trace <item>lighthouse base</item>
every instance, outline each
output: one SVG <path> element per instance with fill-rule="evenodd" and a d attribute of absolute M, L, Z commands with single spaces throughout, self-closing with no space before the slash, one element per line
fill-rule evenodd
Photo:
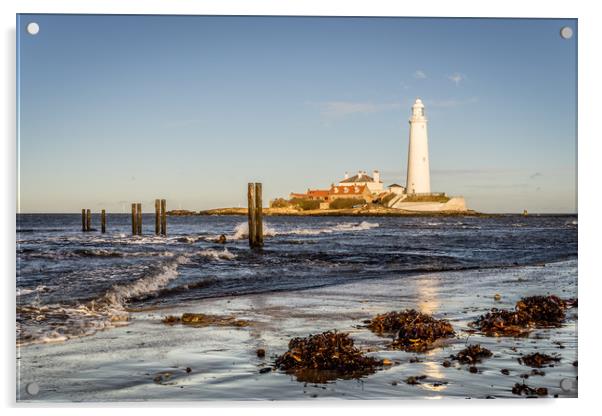
<path fill-rule="evenodd" d="M 389 207 L 406 211 L 421 212 L 461 212 L 468 211 L 464 197 L 452 197 L 446 202 L 404 202 L 404 199 L 400 199 L 395 202 Z"/>

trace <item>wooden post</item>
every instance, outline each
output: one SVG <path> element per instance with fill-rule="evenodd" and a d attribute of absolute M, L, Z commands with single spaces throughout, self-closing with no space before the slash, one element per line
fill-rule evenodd
<path fill-rule="evenodd" d="M 166 236 L 167 231 L 166 210 L 166 201 L 165 199 L 161 199 L 160 204 L 161 202 L 161 235 Z"/>
<path fill-rule="evenodd" d="M 91 211 L 92 210 L 88 209 L 86 211 L 86 231 L 90 231 L 91 229 Z"/>
<path fill-rule="evenodd" d="M 160 209 L 161 211 L 160 204 L 161 206 L 160 201 L 161 200 L 157 199 L 155 201 L 155 235 L 159 235 L 160 233 Z"/>
<path fill-rule="evenodd" d="M 136 223 L 137 221 L 137 215 L 136 211 L 137 205 L 134 203 L 132 203 L 131 206 L 131 213 L 132 231 L 132 235 L 136 235 L 137 233 L 137 227 Z"/>
<path fill-rule="evenodd" d="M 86 230 L 86 210 L 84 209 L 82 209 L 82 231 L 85 232 Z"/>
<path fill-rule="evenodd" d="M 263 247 L 263 230 L 262 207 L 262 183 L 255 183 L 255 235 L 256 247 Z"/>
<path fill-rule="evenodd" d="M 137 235 L 142 235 L 142 210 L 141 203 L 137 203 L 136 210 L 137 208 Z"/>
<path fill-rule="evenodd" d="M 248 183 L 248 232 L 249 244 L 252 248 L 256 246 L 256 238 L 255 234 L 256 230 L 256 220 L 255 211 L 256 207 L 255 196 L 255 183 Z"/>
<path fill-rule="evenodd" d="M 105 209 L 102 209 L 101 212 L 101 233 L 106 233 L 106 213 Z"/>

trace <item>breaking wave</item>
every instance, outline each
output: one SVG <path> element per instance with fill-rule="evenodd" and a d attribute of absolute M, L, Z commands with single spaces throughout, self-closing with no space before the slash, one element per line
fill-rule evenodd
<path fill-rule="evenodd" d="M 236 258 L 237 256 L 236 254 L 232 253 L 226 248 L 225 247 L 223 251 L 221 251 L 213 249 L 208 249 L 198 252 L 198 255 L 205 257 L 211 258 L 217 260 L 224 259 L 231 260 Z"/>
<path fill-rule="evenodd" d="M 227 240 L 239 240 L 248 237 L 248 222 L 242 222 L 235 227 L 234 234 L 227 236 Z M 264 236 L 273 236 L 277 235 L 276 230 L 268 225 L 265 221 L 263 224 L 263 232 Z"/>
<path fill-rule="evenodd" d="M 16 291 L 16 295 L 17 297 L 24 296 L 34 293 L 42 293 L 50 291 L 49 287 L 42 285 L 40 285 L 34 288 L 17 288 Z"/>
<path fill-rule="evenodd" d="M 365 221 L 360 222 L 362 223 L 344 223 L 322 228 L 307 228 L 295 229 L 277 233 L 285 236 L 286 234 L 293 235 L 312 235 L 327 234 L 341 232 L 348 232 L 361 231 L 368 230 L 374 228 L 379 227 L 379 223 L 372 223 Z"/>
<path fill-rule="evenodd" d="M 91 335 L 100 330 L 126 325 L 130 315 L 126 309 L 126 302 L 130 299 L 148 296 L 159 291 L 178 276 L 177 268 L 181 264 L 187 263 L 189 259 L 184 256 L 180 256 L 150 270 L 142 277 L 130 283 L 115 285 L 101 296 L 88 302 L 74 305 L 62 305 L 58 304 L 48 305 L 29 305 L 17 306 L 17 346 L 39 343 L 57 342 L 80 336 Z"/>
<path fill-rule="evenodd" d="M 321 228 L 302 228 L 287 230 L 276 230 L 265 223 L 263 224 L 264 236 L 291 235 L 311 235 L 328 234 L 340 232 L 351 232 L 368 230 L 374 228 L 379 227 L 379 223 L 374 223 L 363 221 L 358 223 L 349 222 Z M 242 239 L 248 236 L 248 222 L 244 222 L 239 224 L 235 227 L 234 234 L 227 238 L 237 240 Z"/>

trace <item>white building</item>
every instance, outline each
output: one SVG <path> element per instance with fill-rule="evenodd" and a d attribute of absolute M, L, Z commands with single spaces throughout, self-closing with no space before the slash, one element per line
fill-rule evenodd
<path fill-rule="evenodd" d="M 388 186 L 387 187 L 389 191 L 390 192 L 396 194 L 401 195 L 406 193 L 406 189 L 402 186 L 394 183 Z"/>
<path fill-rule="evenodd" d="M 357 175 L 350 177 L 346 172 L 344 179 L 339 182 L 338 186 L 361 186 L 365 185 L 372 194 L 377 194 L 383 192 L 383 184 L 380 178 L 380 174 L 378 170 L 373 170 L 373 177 L 368 176 L 366 171 L 358 171 Z"/>
<path fill-rule="evenodd" d="M 410 127 L 408 157 L 407 181 L 406 192 L 409 194 L 426 194 L 431 193 L 427 131 L 427 121 L 424 110 L 424 105 L 418 97 L 412 107 L 412 114 L 409 120 Z"/>

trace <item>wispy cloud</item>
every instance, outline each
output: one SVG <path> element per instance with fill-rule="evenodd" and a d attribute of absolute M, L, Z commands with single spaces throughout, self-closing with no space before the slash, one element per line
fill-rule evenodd
<path fill-rule="evenodd" d="M 543 176 L 543 174 L 539 172 L 536 172 L 530 175 L 531 180 L 532 179 L 536 179 L 535 178 Z"/>
<path fill-rule="evenodd" d="M 354 114 L 367 114 L 379 112 L 395 110 L 400 108 L 400 103 L 375 103 L 367 101 L 368 102 L 342 101 L 330 101 L 328 102 L 317 103 L 323 116 L 332 118 L 343 117 Z"/>
<path fill-rule="evenodd" d="M 465 99 L 457 99 L 453 98 L 449 99 L 437 99 L 425 100 L 425 106 L 433 108 L 447 108 L 456 107 L 468 104 L 472 104 L 478 102 L 478 97 L 472 97 Z"/>
<path fill-rule="evenodd" d="M 426 73 L 423 71 L 419 69 L 413 73 L 413 77 L 416 79 L 426 79 L 427 77 Z"/>
<path fill-rule="evenodd" d="M 466 79 L 466 76 L 460 73 L 457 72 L 447 76 L 447 78 L 456 84 L 457 87 L 460 83 L 461 82 Z"/>

